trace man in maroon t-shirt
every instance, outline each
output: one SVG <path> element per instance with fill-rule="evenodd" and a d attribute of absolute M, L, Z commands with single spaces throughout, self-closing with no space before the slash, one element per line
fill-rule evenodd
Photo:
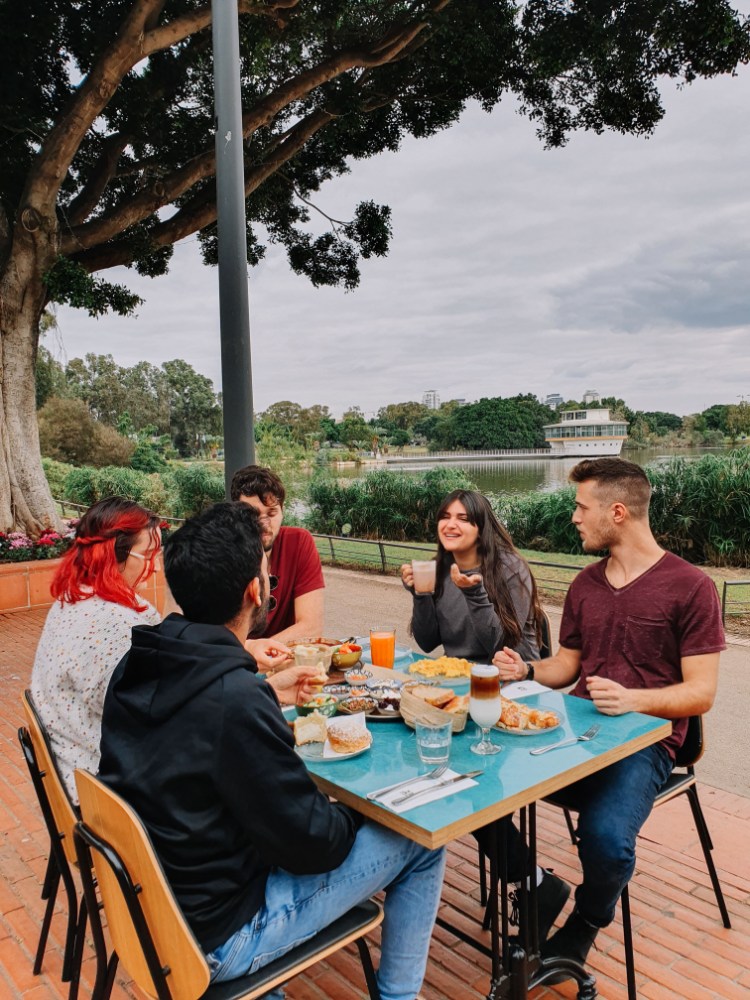
<path fill-rule="evenodd" d="M 701 570 L 664 551 L 655 540 L 647 518 L 651 487 L 641 467 L 617 458 L 581 461 L 569 474 L 577 489 L 573 519 L 585 551 L 609 550 L 609 557 L 584 569 L 572 583 L 565 601 L 557 655 L 529 665 L 507 647 L 493 658 L 504 680 L 534 679 L 555 689 L 575 683 L 572 694 L 591 699 L 602 714 L 616 715 L 634 711 L 673 720 L 673 732 L 667 739 L 570 786 L 556 797 L 579 812 L 578 835 L 583 881 L 576 891 L 576 907 L 566 922 L 542 947 L 543 957 L 565 956 L 583 964 L 599 929 L 611 923 L 618 898 L 634 871 L 636 838 L 673 766 L 675 750 L 684 742 L 688 717 L 705 713 L 713 705 L 718 679 L 719 652 L 726 646 L 715 584 Z"/>
<path fill-rule="evenodd" d="M 324 582 L 320 559 L 312 535 L 304 529 L 282 525 L 285 489 L 279 478 L 269 469 L 252 464 L 235 473 L 230 487 L 231 499 L 243 502 L 255 508 L 260 515 L 264 548 L 267 554 L 275 604 L 269 615 L 261 643 L 258 636 L 250 639 L 245 644 L 262 669 L 271 669 L 290 654 L 284 643 L 290 639 L 320 635 L 323 627 L 324 599 Z M 269 647 L 268 638 L 273 639 L 273 648 Z"/>

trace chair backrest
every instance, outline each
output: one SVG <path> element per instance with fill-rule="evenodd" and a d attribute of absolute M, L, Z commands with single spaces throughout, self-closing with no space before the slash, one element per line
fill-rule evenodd
<path fill-rule="evenodd" d="M 541 635 L 540 650 L 540 659 L 545 659 L 552 656 L 552 631 L 550 618 L 546 612 L 542 608 L 542 614 L 540 622 L 540 631 Z"/>
<path fill-rule="evenodd" d="M 78 818 L 61 776 L 52 750 L 47 732 L 39 716 L 28 689 L 21 697 L 27 721 L 28 730 L 39 774 L 54 820 L 55 832 L 62 845 L 69 864 L 76 864 L 77 860 L 73 836 L 73 830 Z M 51 837 L 54 831 L 50 830 Z"/>
<path fill-rule="evenodd" d="M 696 715 L 689 718 L 685 739 L 681 747 L 676 751 L 675 760 L 675 766 L 686 767 L 691 767 L 702 757 L 705 750 L 705 746 L 702 716 Z"/>
<path fill-rule="evenodd" d="M 144 826 L 134 810 L 118 795 L 86 771 L 76 770 L 75 774 L 82 820 L 75 833 L 88 845 L 114 950 L 134 981 L 150 997 L 169 995 L 174 1000 L 196 1000 L 208 988 L 210 977 L 207 962 L 174 897 Z M 160 970 L 166 970 L 167 995 Z M 149 967 L 149 954 L 154 964 Z"/>

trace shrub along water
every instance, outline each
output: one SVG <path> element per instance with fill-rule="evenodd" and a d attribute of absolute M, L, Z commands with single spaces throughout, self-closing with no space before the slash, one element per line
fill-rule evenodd
<path fill-rule="evenodd" d="M 441 502 L 447 493 L 459 488 L 472 489 L 473 485 L 462 470 L 437 468 L 415 477 L 383 470 L 375 471 L 343 484 L 325 473 L 315 476 L 309 490 L 309 512 L 304 521 L 311 530 L 327 534 L 341 534 L 345 525 L 349 526 L 348 533 L 355 537 L 411 541 L 435 540 L 436 534 L 436 513 Z"/>

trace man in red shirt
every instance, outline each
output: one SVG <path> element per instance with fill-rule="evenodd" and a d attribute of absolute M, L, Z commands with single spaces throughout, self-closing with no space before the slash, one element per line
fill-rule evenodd
<path fill-rule="evenodd" d="M 609 551 L 608 557 L 585 568 L 573 582 L 565 600 L 557 655 L 528 665 L 509 647 L 494 655 L 503 680 L 519 680 L 532 677 L 554 689 L 575 683 L 572 695 L 590 698 L 602 714 L 618 715 L 633 711 L 673 720 L 673 732 L 668 738 L 567 788 L 557 798 L 579 812 L 578 836 L 583 881 L 576 891 L 576 907 L 564 925 L 543 945 L 542 956 L 565 956 L 583 964 L 599 929 L 613 921 L 615 906 L 635 867 L 635 840 L 673 766 L 675 750 L 684 742 L 688 717 L 705 713 L 713 704 L 718 680 L 719 652 L 726 647 L 718 597 L 713 581 L 702 571 L 660 548 L 649 527 L 648 512 L 651 488 L 640 466 L 620 459 L 606 458 L 581 461 L 568 477 L 577 485 L 573 519 L 585 552 Z"/>
<path fill-rule="evenodd" d="M 320 559 L 312 535 L 304 529 L 282 525 L 285 489 L 280 479 L 268 468 L 250 465 L 235 473 L 230 487 L 231 499 L 243 502 L 255 508 L 260 516 L 263 545 L 268 558 L 270 576 L 278 581 L 272 595 L 276 603 L 268 618 L 262 637 L 276 642 L 277 659 L 290 653 L 284 643 L 295 638 L 319 636 L 322 632 L 324 608 L 324 582 Z M 268 658 L 267 641 L 261 649 L 256 640 L 262 636 L 253 636 L 248 642 L 248 648 L 263 669 L 274 666 L 273 660 Z"/>

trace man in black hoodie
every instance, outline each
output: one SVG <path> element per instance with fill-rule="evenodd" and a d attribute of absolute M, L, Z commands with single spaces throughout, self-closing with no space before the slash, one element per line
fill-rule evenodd
<path fill-rule="evenodd" d="M 183 614 L 170 614 L 160 625 L 134 627 L 132 646 L 114 672 L 106 695 L 102 723 L 100 778 L 134 807 L 148 830 L 173 891 L 208 960 L 214 981 L 235 978 L 257 969 L 307 939 L 356 904 L 385 888 L 386 893 L 379 981 L 382 1000 L 414 1000 L 422 981 L 442 884 L 444 851 L 430 851 L 369 821 L 319 792 L 294 749 L 294 740 L 273 691 L 242 644 L 251 628 L 260 629 L 269 604 L 267 564 L 255 510 L 241 503 L 220 503 L 185 523 L 164 547 L 167 582 Z"/>

